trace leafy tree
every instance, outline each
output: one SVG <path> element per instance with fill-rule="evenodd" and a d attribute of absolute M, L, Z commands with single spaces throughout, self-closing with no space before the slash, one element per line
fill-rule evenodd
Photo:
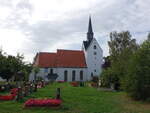
<path fill-rule="evenodd" d="M 41 70 L 36 66 L 33 67 L 34 77 L 35 82 L 37 79 L 37 73 Z"/>
<path fill-rule="evenodd" d="M 135 99 L 141 99 L 143 100 L 150 99 L 150 89 L 149 91 L 150 87 L 150 41 L 148 40 L 146 41 L 142 44 L 137 52 L 133 55 L 132 56 L 130 60 L 130 62 L 128 66 L 129 66 L 127 73 L 127 75 L 125 81 L 126 81 L 125 84 L 125 89 L 128 93 L 129 95 Z"/>
<path fill-rule="evenodd" d="M 148 35 L 148 41 L 150 41 L 150 32 Z"/>
<path fill-rule="evenodd" d="M 126 72 L 128 65 L 128 61 L 131 55 L 137 50 L 138 46 L 135 39 L 131 39 L 131 34 L 127 31 L 124 32 L 119 32 L 121 33 L 114 32 L 110 33 L 110 41 L 108 42 L 110 50 L 110 57 L 112 65 L 111 66 L 112 72 L 114 73 L 113 75 L 114 77 L 112 78 L 117 77 L 114 80 L 116 81 L 111 81 L 118 84 L 122 84 L 125 82 L 123 81 L 126 74 Z"/>
<path fill-rule="evenodd" d="M 23 66 L 24 79 L 24 80 L 28 81 L 29 75 L 31 72 L 33 68 L 32 64 L 30 63 L 28 63 Z"/>
<path fill-rule="evenodd" d="M 136 43 L 136 40 L 135 39 L 131 39 L 131 35 L 129 31 L 124 31 L 126 32 L 121 32 L 119 33 L 115 32 L 111 32 L 110 35 L 110 41 L 108 41 L 109 48 L 110 58 L 111 56 L 111 61 L 112 63 L 118 61 L 116 60 L 120 60 L 121 57 L 121 60 L 124 55 L 128 55 L 130 53 L 126 54 L 126 52 L 132 52 L 138 49 L 136 48 L 138 47 Z M 125 56 L 124 58 L 126 58 Z"/>
<path fill-rule="evenodd" d="M 103 62 L 102 68 L 105 69 L 109 68 L 111 65 L 110 56 L 105 57 L 103 58 L 104 60 L 104 64 Z"/>
<path fill-rule="evenodd" d="M 14 80 L 19 80 L 25 78 L 25 74 L 27 77 L 27 73 L 28 74 L 28 76 L 31 71 L 32 65 L 28 64 L 25 64 L 25 62 L 23 62 L 24 57 L 22 56 L 24 55 L 17 54 L 17 56 L 8 55 L 1 50 L 0 53 L 0 75 L 2 78 L 7 80 L 8 82 L 9 80 L 9 79 L 14 77 L 16 79 Z"/>
<path fill-rule="evenodd" d="M 2 78 L 7 80 L 7 81 L 11 78 L 13 73 L 10 65 L 8 62 L 7 57 L 2 54 L 0 56 L 0 75 Z"/>
<path fill-rule="evenodd" d="M 103 76 L 105 79 L 106 80 L 107 78 L 107 82 L 110 81 L 112 83 L 117 84 L 119 85 L 124 83 L 124 78 L 126 74 L 126 72 L 128 65 L 128 61 L 131 55 L 137 50 L 138 46 L 135 39 L 131 39 L 131 36 L 129 32 L 127 31 L 123 32 L 119 32 L 121 33 L 114 32 L 110 33 L 110 41 L 108 42 L 110 55 L 111 68 L 110 66 L 109 70 L 105 70 L 102 74 L 106 75 L 105 77 Z"/>

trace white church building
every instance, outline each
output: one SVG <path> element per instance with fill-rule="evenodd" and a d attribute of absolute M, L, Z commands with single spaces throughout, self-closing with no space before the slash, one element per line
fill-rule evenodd
<path fill-rule="evenodd" d="M 103 52 L 100 46 L 97 41 L 94 37 L 94 32 L 93 34 L 91 18 L 90 16 L 89 21 L 87 36 L 87 40 L 82 42 L 84 43 L 82 45 L 82 50 L 68 50 L 58 49 L 56 53 L 46 52 L 41 52 L 37 53 L 34 59 L 33 65 L 39 67 L 40 69 L 40 70 L 37 75 L 37 76 L 41 77 L 45 80 L 48 81 L 48 75 L 53 76 L 53 75 L 57 75 L 56 81 L 86 81 L 91 80 L 93 76 L 99 76 L 102 70 L 103 56 Z M 35 75 L 34 72 L 32 72 L 29 79 L 32 81 L 35 77 L 33 76 Z"/>

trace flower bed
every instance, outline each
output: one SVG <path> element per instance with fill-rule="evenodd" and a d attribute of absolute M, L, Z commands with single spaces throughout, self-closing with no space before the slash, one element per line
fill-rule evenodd
<path fill-rule="evenodd" d="M 75 87 L 79 86 L 79 83 L 77 82 L 71 82 L 70 84 Z"/>
<path fill-rule="evenodd" d="M 16 95 L 12 94 L 8 95 L 0 95 L 0 100 L 13 100 L 14 99 Z"/>
<path fill-rule="evenodd" d="M 61 105 L 62 101 L 59 99 L 31 99 L 27 100 L 24 104 L 25 107 L 57 107 Z"/>
<path fill-rule="evenodd" d="M 11 89 L 10 93 L 12 94 L 16 94 L 16 96 L 18 92 L 18 88 L 15 88 Z"/>
<path fill-rule="evenodd" d="M 6 95 L 0 95 L 0 100 L 14 100 L 17 94 L 18 90 L 18 88 L 15 88 L 11 89 L 10 93 L 12 94 Z"/>

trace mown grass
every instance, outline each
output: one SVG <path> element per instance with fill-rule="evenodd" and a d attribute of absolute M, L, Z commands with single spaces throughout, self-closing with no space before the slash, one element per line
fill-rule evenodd
<path fill-rule="evenodd" d="M 38 92 L 34 93 L 28 97 L 27 97 L 23 100 L 19 102 L 13 101 L 0 101 L 0 113 L 150 113 L 150 104 L 141 102 L 134 101 L 127 97 L 125 93 L 123 92 L 110 92 L 98 91 L 97 89 L 89 87 L 73 87 L 71 86 L 67 83 L 54 83 L 54 84 L 46 86 L 47 87 L 38 90 Z M 63 105 L 59 108 L 24 108 L 23 105 L 24 101 L 28 99 L 29 98 L 55 98 L 55 97 L 56 88 L 60 87 L 61 89 L 61 96 L 63 101 Z"/>

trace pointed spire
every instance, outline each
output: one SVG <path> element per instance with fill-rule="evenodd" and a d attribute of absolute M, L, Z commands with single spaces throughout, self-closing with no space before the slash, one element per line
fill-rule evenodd
<path fill-rule="evenodd" d="M 90 15 L 89 19 L 88 32 L 89 33 L 93 33 L 92 26 L 91 17 Z"/>
<path fill-rule="evenodd" d="M 89 16 L 89 22 L 87 35 L 87 40 L 90 41 L 93 39 L 93 32 L 92 25 L 91 16 Z"/>

